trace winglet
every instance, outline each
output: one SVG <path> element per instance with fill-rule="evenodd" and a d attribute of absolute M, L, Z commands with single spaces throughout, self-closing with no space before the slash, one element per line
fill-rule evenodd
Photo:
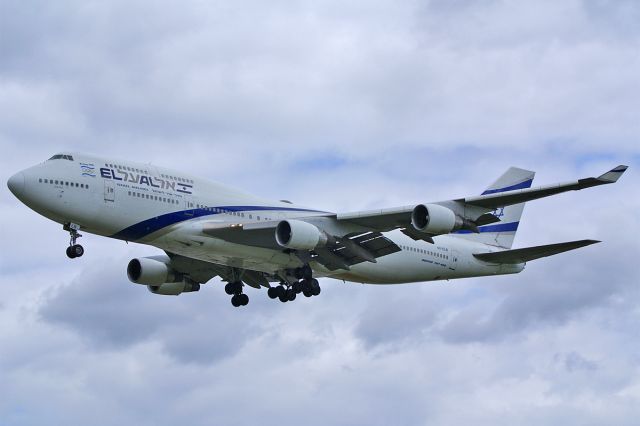
<path fill-rule="evenodd" d="M 628 166 L 624 165 L 620 165 L 598 177 L 597 179 L 601 181 L 605 181 L 607 183 L 614 183 L 621 177 L 623 173 L 627 170 Z"/>

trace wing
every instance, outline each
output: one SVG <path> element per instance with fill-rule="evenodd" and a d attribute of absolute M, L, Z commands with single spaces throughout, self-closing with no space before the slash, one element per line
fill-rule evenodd
<path fill-rule="evenodd" d="M 473 254 L 473 256 L 479 259 L 490 263 L 509 264 L 513 264 L 524 263 L 533 260 L 554 255 L 601 242 L 594 240 L 580 240 L 576 241 L 531 247 L 487 253 L 481 253 Z"/>
<path fill-rule="evenodd" d="M 499 221 L 500 219 L 490 213 L 497 209 L 569 191 L 574 191 L 601 185 L 615 183 L 626 170 L 628 166 L 620 165 L 598 177 L 590 177 L 571 182 L 557 184 L 524 189 L 502 190 L 490 190 L 481 195 L 431 203 L 431 205 L 446 207 L 463 220 L 452 230 L 463 229 L 478 233 L 477 227 L 486 225 Z M 431 240 L 432 234 L 417 231 L 412 225 L 412 215 L 417 206 L 403 206 L 395 208 L 372 210 L 338 214 L 335 218 L 342 223 L 347 223 L 382 232 L 398 229 L 402 229 L 408 235 L 415 239 Z"/>
<path fill-rule="evenodd" d="M 601 185 L 615 183 L 627 169 L 627 166 L 621 165 L 598 177 L 590 177 L 571 182 L 526 189 L 490 194 L 455 200 L 466 204 L 481 207 L 493 210 L 497 208 L 521 203 L 558 194 L 563 192 L 580 190 Z"/>

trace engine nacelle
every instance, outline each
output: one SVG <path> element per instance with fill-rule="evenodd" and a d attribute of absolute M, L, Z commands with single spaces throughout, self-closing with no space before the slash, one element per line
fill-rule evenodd
<path fill-rule="evenodd" d="M 176 283 L 182 279 L 164 262 L 156 258 L 148 257 L 146 258 L 136 258 L 131 260 L 127 267 L 127 274 L 130 281 L 137 284 L 142 284 L 152 286 L 159 286 L 166 283 Z"/>
<path fill-rule="evenodd" d="M 164 283 L 160 285 L 148 285 L 147 287 L 149 291 L 155 294 L 166 295 L 172 295 L 176 296 L 184 292 L 194 292 L 200 290 L 200 284 L 189 280 L 183 280 L 185 281 L 170 283 Z"/>
<path fill-rule="evenodd" d="M 319 246 L 326 245 L 328 240 L 327 234 L 312 224 L 298 220 L 283 220 L 277 226 L 275 232 L 275 237 L 278 244 L 283 247 L 291 249 L 304 250 L 311 250 Z"/>
<path fill-rule="evenodd" d="M 422 204 L 414 207 L 411 217 L 412 226 L 418 231 L 433 235 L 437 235 L 446 234 L 462 228 L 463 224 L 463 220 L 459 217 L 451 210 L 445 207 L 435 204 Z"/>

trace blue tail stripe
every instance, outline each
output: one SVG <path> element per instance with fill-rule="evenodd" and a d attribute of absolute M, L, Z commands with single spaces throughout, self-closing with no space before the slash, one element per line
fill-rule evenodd
<path fill-rule="evenodd" d="M 518 228 L 520 222 L 512 222 L 508 223 L 504 223 L 489 225 L 482 226 L 478 228 L 480 233 L 497 232 L 515 232 Z M 454 233 L 457 234 L 471 234 L 474 232 L 467 230 L 461 230 Z"/>
<path fill-rule="evenodd" d="M 207 216 L 211 216 L 231 212 L 266 211 L 286 211 L 307 212 L 316 213 L 321 215 L 329 213 L 327 212 L 298 208 L 259 206 L 219 206 L 221 207 L 201 208 L 191 209 L 168 213 L 142 221 L 126 228 L 112 235 L 111 237 L 128 241 L 136 241 L 152 233 L 174 224 L 200 217 Z M 216 208 L 219 211 L 211 211 Z"/>
<path fill-rule="evenodd" d="M 481 195 L 485 195 L 504 192 L 513 190 L 530 188 L 532 184 L 533 179 L 530 179 L 523 182 L 509 186 L 497 189 L 489 189 L 483 192 Z"/>

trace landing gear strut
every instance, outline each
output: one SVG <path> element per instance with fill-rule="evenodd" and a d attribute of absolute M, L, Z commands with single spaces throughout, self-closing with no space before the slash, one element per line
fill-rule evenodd
<path fill-rule="evenodd" d="M 82 236 L 78 231 L 81 227 L 79 225 L 72 223 L 68 223 L 63 226 L 63 230 L 70 232 L 70 241 L 69 245 L 66 250 L 66 254 L 69 258 L 73 258 L 80 257 L 84 254 L 84 249 L 81 245 L 76 243 L 76 240 Z"/>

